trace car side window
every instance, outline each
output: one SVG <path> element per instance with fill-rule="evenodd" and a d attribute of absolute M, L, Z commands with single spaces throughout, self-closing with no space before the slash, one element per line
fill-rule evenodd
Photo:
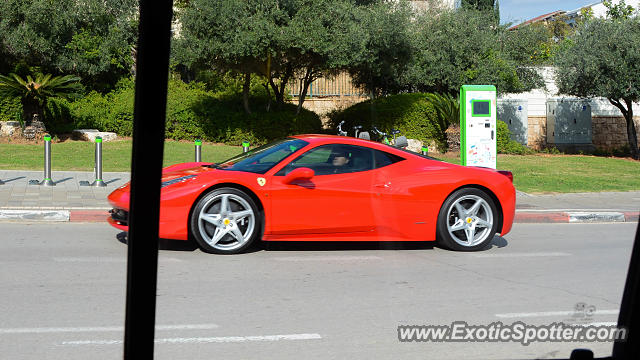
<path fill-rule="evenodd" d="M 396 163 L 405 159 L 399 156 L 382 151 L 378 150 L 374 150 L 375 166 L 376 169 Z"/>
<path fill-rule="evenodd" d="M 373 150 L 368 148 L 358 146 L 338 144 L 329 144 L 320 146 L 312 149 L 301 155 L 275 174 L 277 176 L 282 176 L 297 168 L 304 167 L 314 170 L 315 175 L 325 175 L 349 173 L 372 170 L 374 161 L 373 156 Z"/>

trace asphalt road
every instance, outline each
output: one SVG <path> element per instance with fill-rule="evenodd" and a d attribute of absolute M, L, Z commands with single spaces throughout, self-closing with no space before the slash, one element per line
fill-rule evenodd
<path fill-rule="evenodd" d="M 216 256 L 173 243 L 164 243 L 160 255 L 157 306 L 156 359 L 266 358 L 270 359 L 387 358 L 444 359 L 567 358 L 574 347 L 592 348 L 598 356 L 610 355 L 611 343 L 536 343 L 526 346 L 516 343 L 470 343 L 398 342 L 397 325 L 446 325 L 459 320 L 478 325 L 499 321 L 506 323 L 520 320 L 530 324 L 616 322 L 636 224 L 620 224 L 517 224 L 505 239 L 495 238 L 493 248 L 480 253 L 456 253 L 429 246 L 404 246 L 388 244 L 278 244 L 251 253 L 233 256 Z M 118 231 L 102 224 L 33 224 L 1 223 L 0 228 L 0 341 L 1 359 L 115 359 L 121 357 L 125 298 L 126 245 L 117 240 Z M 595 314 L 578 319 L 573 311 L 577 302 L 596 307 Z"/>

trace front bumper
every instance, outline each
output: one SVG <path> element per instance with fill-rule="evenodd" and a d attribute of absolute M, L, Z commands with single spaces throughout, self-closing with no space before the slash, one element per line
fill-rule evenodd
<path fill-rule="evenodd" d="M 116 208 L 112 208 L 114 209 L 109 210 L 110 216 L 108 219 L 109 224 L 119 229 L 124 231 L 128 231 L 129 212 L 122 209 Z"/>

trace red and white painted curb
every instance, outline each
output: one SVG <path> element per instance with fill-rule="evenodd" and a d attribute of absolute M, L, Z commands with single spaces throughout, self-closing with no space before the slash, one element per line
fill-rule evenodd
<path fill-rule="evenodd" d="M 514 223 L 601 223 L 638 222 L 640 212 L 636 211 L 590 211 L 586 210 L 582 211 L 524 211 L 518 210 L 515 215 Z M 46 209 L 0 209 L 0 221 L 45 222 L 106 222 L 109 215 L 108 209 L 72 209 L 68 210 Z"/>
<path fill-rule="evenodd" d="M 541 211 L 537 212 L 527 211 L 516 211 L 514 223 L 600 223 L 623 222 L 638 222 L 640 212 L 622 211 L 591 211 L 585 210 L 583 211 L 553 211 L 547 212 Z"/>
<path fill-rule="evenodd" d="M 70 210 L 62 209 L 0 209 L 0 221 L 38 222 L 106 222 L 109 215 L 108 209 L 68 209 Z"/>

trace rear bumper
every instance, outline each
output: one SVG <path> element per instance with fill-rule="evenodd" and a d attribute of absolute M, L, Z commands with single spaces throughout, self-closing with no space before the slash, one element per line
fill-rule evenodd
<path fill-rule="evenodd" d="M 513 191 L 509 191 L 507 195 L 502 197 L 501 201 L 502 213 L 503 216 L 502 221 L 502 229 L 499 230 L 502 237 L 511 231 L 515 217 L 516 204 L 516 200 L 515 189 Z"/>

